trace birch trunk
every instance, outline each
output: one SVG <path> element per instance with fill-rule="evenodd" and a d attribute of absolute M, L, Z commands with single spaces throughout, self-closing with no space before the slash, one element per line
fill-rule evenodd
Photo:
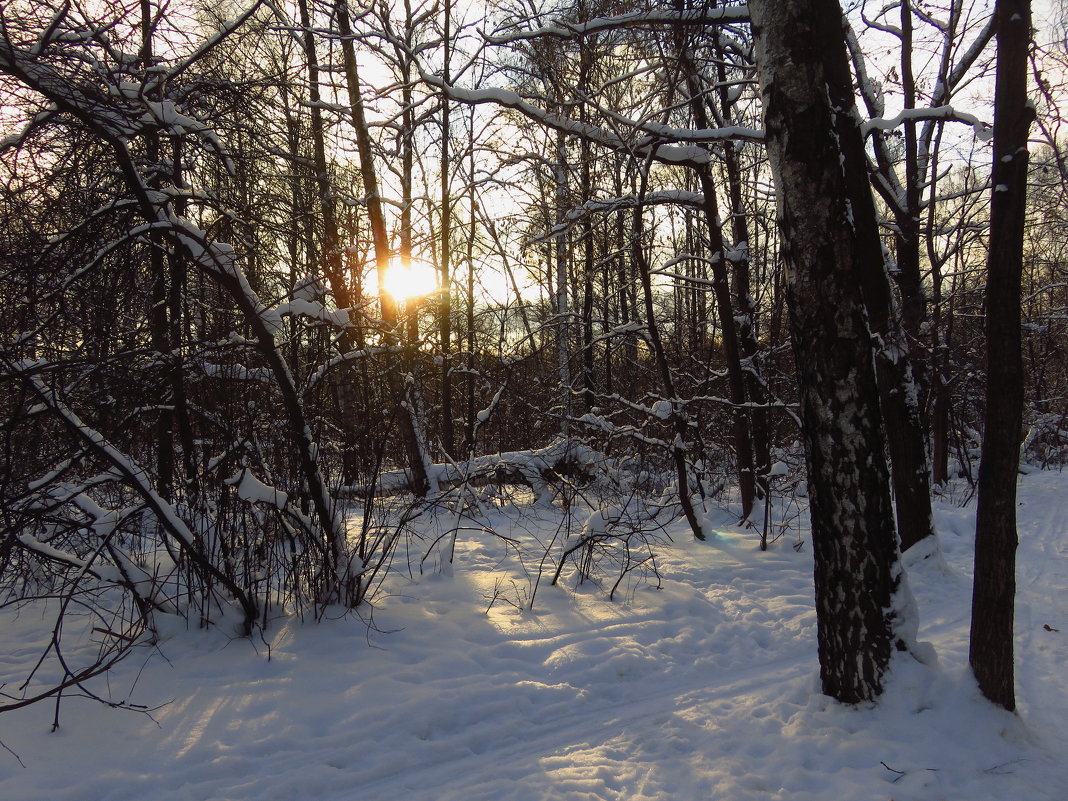
<path fill-rule="evenodd" d="M 862 271 L 882 268 L 882 256 L 871 189 L 847 178 L 867 173 L 845 49 L 841 10 L 836 0 L 755 0 L 751 5 L 758 76 L 763 100 L 767 145 L 778 195 L 778 217 L 782 233 L 792 337 L 797 364 L 810 495 L 819 657 L 823 692 L 848 704 L 878 698 L 894 647 L 899 645 L 896 616 L 904 612 L 897 542 L 894 529 L 871 334 L 860 286 Z"/>

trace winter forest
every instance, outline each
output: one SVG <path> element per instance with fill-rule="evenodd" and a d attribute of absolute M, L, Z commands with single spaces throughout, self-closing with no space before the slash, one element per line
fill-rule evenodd
<path fill-rule="evenodd" d="M 0 16 L 0 796 L 10 799 L 541 799 L 1064 798 L 1068 772 L 1055 754 L 1068 734 L 1067 622 L 1068 416 L 1068 7 L 1050 0 L 504 0 L 5 0 Z"/>

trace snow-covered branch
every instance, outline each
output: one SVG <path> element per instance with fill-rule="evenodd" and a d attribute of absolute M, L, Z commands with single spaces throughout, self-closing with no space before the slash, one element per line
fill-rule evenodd
<path fill-rule="evenodd" d="M 542 38 L 571 39 L 589 36 L 607 31 L 629 28 L 651 28 L 683 26 L 707 26 L 749 22 L 749 6 L 742 4 L 717 7 L 707 7 L 683 10 L 646 10 L 605 17 L 601 17 L 581 23 L 559 20 L 547 25 L 527 30 L 489 35 L 484 38 L 493 45 L 506 45 L 528 40 Z"/>
<path fill-rule="evenodd" d="M 573 228 L 576 223 L 598 214 L 607 214 L 623 209 L 634 208 L 640 202 L 643 206 L 674 205 L 701 208 L 704 202 L 703 194 L 682 190 L 663 190 L 650 192 L 642 198 L 633 194 L 616 197 L 590 200 L 577 207 L 568 210 L 561 221 L 553 225 L 549 230 L 530 239 L 525 245 L 544 243 Z"/>
<path fill-rule="evenodd" d="M 557 113 L 551 112 L 525 98 L 515 91 L 501 88 L 467 89 L 446 83 L 439 77 L 423 70 L 422 77 L 424 81 L 447 94 L 451 99 L 471 105 L 490 104 L 514 110 L 549 129 L 571 135 L 616 152 L 652 157 L 656 161 L 663 164 L 695 168 L 710 163 L 711 156 L 707 149 L 699 145 L 730 139 L 761 141 L 761 131 L 737 126 L 703 130 L 681 129 L 653 123 L 630 120 L 624 121 L 637 136 L 632 141 L 613 131 Z M 685 144 L 668 144 L 681 141 Z"/>
<path fill-rule="evenodd" d="M 969 113 L 960 111 L 949 105 L 937 106 L 939 107 L 907 109 L 900 112 L 892 118 L 876 118 L 865 121 L 862 125 L 862 131 L 866 135 L 875 130 L 893 130 L 907 120 L 922 121 L 935 121 L 939 120 L 960 122 L 969 125 L 974 129 L 976 137 L 982 141 L 987 141 L 993 136 L 993 130 L 990 124 Z"/>

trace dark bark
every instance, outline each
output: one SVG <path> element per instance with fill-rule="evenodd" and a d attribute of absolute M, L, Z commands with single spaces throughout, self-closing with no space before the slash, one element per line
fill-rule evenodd
<path fill-rule="evenodd" d="M 770 399 L 759 361 L 759 345 L 756 332 L 756 305 L 751 293 L 751 253 L 753 246 L 743 199 L 743 182 L 738 143 L 730 140 L 723 143 L 722 157 L 726 168 L 731 230 L 734 248 L 730 261 L 738 334 L 738 343 L 746 395 L 751 404 L 746 411 L 752 445 L 757 498 L 767 498 L 769 493 L 768 473 L 771 463 L 771 437 L 769 412 L 766 405 Z M 727 69 L 727 56 L 721 39 L 714 42 L 719 108 L 717 125 L 730 125 L 734 105 Z M 761 539 L 762 548 L 766 547 L 766 530 Z"/>
<path fill-rule="evenodd" d="M 712 288 L 721 325 L 721 334 L 728 375 L 730 398 L 735 407 L 733 411 L 733 437 L 743 518 L 748 518 L 752 512 L 757 493 L 757 484 L 749 416 L 745 405 L 748 400 L 758 401 L 748 396 L 745 377 L 742 366 L 735 312 L 731 299 L 730 278 L 726 263 L 726 252 L 719 212 L 716 186 L 707 168 L 702 168 L 698 172 L 704 203 L 704 212 L 712 254 Z"/>
<path fill-rule="evenodd" d="M 1023 367 L 1021 354 L 1020 303 L 1028 155 L 1027 142 L 1034 111 L 1027 98 L 1027 71 L 1031 13 L 1029 0 L 997 0 L 997 54 L 990 243 L 986 292 L 987 404 L 978 487 L 975 562 L 969 661 L 984 696 L 1008 710 L 1014 709 L 1013 625 L 1015 588 L 1016 516 L 1016 492 L 1023 404 Z"/>
<path fill-rule="evenodd" d="M 594 376 L 593 319 L 594 291 L 594 231 L 590 216 L 586 214 L 580 222 L 580 234 L 583 248 L 582 263 L 582 307 L 581 312 L 582 372 L 581 391 L 585 410 L 592 410 L 596 404 Z M 592 176 L 592 164 L 593 156 L 591 144 L 585 139 L 580 142 L 580 177 L 579 182 L 580 202 L 585 203 L 593 199 Z M 596 37 L 591 41 L 584 39 L 580 45 L 578 88 L 581 97 L 588 97 L 590 90 L 590 72 L 592 68 L 593 52 L 597 45 Z M 588 124 L 588 110 L 586 102 L 580 105 L 580 122 Z"/>
<path fill-rule="evenodd" d="M 171 350 L 168 369 L 176 431 L 181 448 L 184 481 L 188 490 L 195 495 L 199 489 L 199 481 L 195 463 L 196 447 L 181 354 L 180 343 L 190 337 L 184 327 L 189 323 L 184 308 L 184 300 L 188 292 L 187 264 L 181 251 L 171 248 L 168 253 L 168 265 L 170 276 L 167 301 L 171 341 Z M 175 186 L 182 189 L 189 189 L 185 186 L 182 137 L 175 137 L 172 142 L 172 180 Z M 174 210 L 180 218 L 187 215 L 186 201 L 179 196 L 174 199 Z"/>
<path fill-rule="evenodd" d="M 337 23 L 341 35 L 342 57 L 352 125 L 356 137 L 359 160 L 379 285 L 379 296 L 382 318 L 387 330 L 387 341 L 395 341 L 399 317 L 396 304 L 385 290 L 387 273 L 391 254 L 369 127 L 366 120 L 347 0 L 337 0 L 335 7 Z M 398 405 L 404 405 L 406 411 L 399 416 L 401 436 L 409 467 L 413 473 L 413 484 L 418 495 L 425 496 L 430 490 L 429 478 L 426 474 L 424 458 L 425 444 L 421 439 L 412 409 L 414 404 L 405 401 L 406 392 L 396 372 L 391 370 L 386 373 L 391 396 Z M 416 393 L 422 392 L 416 383 L 411 390 Z"/>
<path fill-rule="evenodd" d="M 895 209 L 897 266 L 896 279 L 901 295 L 902 323 L 908 342 L 908 351 L 918 395 L 917 406 L 920 413 L 927 408 L 928 377 L 927 362 L 922 346 L 924 324 L 926 320 L 926 300 L 923 292 L 920 259 L 920 247 L 921 181 L 916 119 L 908 119 L 903 122 L 904 156 L 904 208 Z M 903 0 L 900 9 L 902 40 L 900 72 L 905 110 L 914 109 L 917 103 L 917 94 L 913 63 L 913 11 L 911 0 Z"/>
<path fill-rule="evenodd" d="M 452 286 L 451 263 L 452 205 L 450 194 L 451 163 L 449 146 L 450 138 L 450 101 L 444 89 L 441 93 L 441 136 L 440 188 L 441 240 L 440 279 L 441 288 L 438 314 L 441 355 L 440 379 L 441 401 L 441 438 L 442 448 L 446 454 L 454 455 L 455 439 L 452 398 Z M 447 85 L 451 79 L 449 70 L 451 55 L 451 26 L 452 0 L 445 0 L 443 11 L 443 80 Z"/>
<path fill-rule="evenodd" d="M 663 396 L 671 402 L 673 411 L 671 417 L 675 435 L 671 453 L 676 472 L 678 494 L 683 513 L 696 539 L 705 540 L 702 523 L 698 517 L 691 498 L 688 475 L 688 468 L 683 444 L 689 435 L 686 418 L 679 406 L 679 401 L 671 371 L 663 345 L 655 313 L 651 281 L 651 269 L 643 248 L 643 220 L 644 200 L 647 189 L 649 165 L 647 160 L 641 175 L 641 183 L 632 220 L 630 248 L 632 259 L 641 281 L 646 319 L 645 323 L 651 348 L 659 377 Z"/>
<path fill-rule="evenodd" d="M 568 285 L 568 264 L 570 251 L 566 230 L 555 235 L 553 261 L 555 272 L 554 300 L 556 308 L 557 360 L 560 400 L 560 437 L 568 440 L 571 431 L 570 424 L 573 416 L 570 335 L 570 312 Z M 563 132 L 556 132 L 556 162 L 554 166 L 555 210 L 556 224 L 563 226 L 567 209 L 567 178 L 570 167 L 567 163 L 565 138 Z"/>
<path fill-rule="evenodd" d="M 883 679 L 898 638 L 894 628 L 900 573 L 882 436 L 882 421 L 872 344 L 860 283 L 864 272 L 882 268 L 882 256 L 871 190 L 848 177 L 866 174 L 861 135 L 852 97 L 840 8 L 836 0 L 756 1 L 750 4 L 769 155 L 777 189 L 793 343 L 797 364 L 810 495 L 819 654 L 823 692 L 848 704 L 873 700 L 882 693 Z"/>
<path fill-rule="evenodd" d="M 309 269 L 320 269 L 325 277 L 336 306 L 340 309 L 351 309 L 357 306 L 350 290 L 344 265 L 338 209 L 331 183 L 326 142 L 326 127 L 321 108 L 320 70 L 308 0 L 297 0 L 302 29 L 302 43 L 307 64 L 311 143 L 315 185 L 322 231 L 318 264 L 309 259 Z M 343 451 L 343 480 L 351 482 L 360 471 L 359 440 L 355 435 L 359 413 L 354 380 L 342 380 L 337 383 L 338 402 L 342 423 Z M 353 330 L 342 330 L 337 339 L 338 348 L 344 353 L 358 346 Z M 310 238 L 306 245 L 309 254 L 317 251 Z M 298 162 L 298 152 L 294 150 L 294 165 Z M 308 230 L 309 237 L 313 236 L 313 230 Z"/>
<path fill-rule="evenodd" d="M 927 407 L 929 384 L 927 362 L 922 346 L 926 319 L 926 302 L 922 286 L 920 263 L 920 179 L 916 121 L 911 119 L 904 122 L 905 167 L 905 205 L 895 217 L 898 230 L 896 236 L 897 265 L 896 279 L 901 296 L 901 327 L 893 317 L 893 301 L 887 286 L 885 323 L 873 325 L 873 330 L 884 337 L 894 336 L 900 344 L 881 354 L 879 369 L 892 471 L 898 533 L 902 549 L 906 550 L 934 533 L 930 496 L 930 476 L 924 411 Z M 917 99 L 912 63 L 912 10 L 910 2 L 903 2 L 901 8 L 903 44 L 901 66 L 905 109 L 915 108 Z M 879 299 L 872 298 L 868 308 L 878 304 L 881 311 L 884 307 Z M 871 280 L 886 283 L 883 275 L 873 276 Z"/>
<path fill-rule="evenodd" d="M 949 388 L 948 359 L 949 347 L 952 340 L 952 298 L 950 298 L 947 313 L 943 315 L 940 270 L 936 269 L 932 271 L 934 310 L 932 316 L 932 339 L 935 344 L 932 361 L 933 374 L 930 390 L 931 404 L 930 423 L 932 451 L 931 459 L 933 484 L 944 485 L 949 479 L 949 422 L 951 398 Z"/>
<path fill-rule="evenodd" d="M 887 447 L 891 461 L 898 534 L 903 550 L 934 534 L 930 500 L 930 481 L 925 414 L 927 389 L 927 362 L 923 346 L 926 312 L 920 265 L 920 172 L 916 121 L 910 118 L 904 122 L 903 186 L 898 163 L 891 155 L 885 138 L 877 132 L 871 142 L 877 168 L 872 180 L 894 221 L 895 262 L 892 272 L 900 293 L 900 308 L 892 295 L 885 265 L 872 262 L 872 269 L 865 271 L 862 285 L 872 330 L 877 338 L 877 372 L 886 429 Z M 901 25 L 896 31 L 901 43 L 900 69 L 904 109 L 915 109 L 917 94 L 912 63 L 913 13 L 909 0 L 903 0 L 899 9 Z M 861 92 L 871 116 L 882 116 L 882 100 L 861 83 Z M 863 56 L 857 50 L 852 54 L 858 74 L 862 69 Z M 859 174 L 846 177 L 858 184 L 852 191 L 861 191 Z"/>
<path fill-rule="evenodd" d="M 863 264 L 858 276 L 872 332 L 876 337 L 876 368 L 886 434 L 887 448 L 891 461 L 898 536 L 903 551 L 934 534 L 930 495 L 930 479 L 925 427 L 921 413 L 918 384 L 912 372 L 911 341 L 898 318 L 882 258 L 874 256 Z M 866 175 L 850 173 L 845 177 L 853 194 L 869 193 Z M 843 149 L 861 145 L 843 138 Z M 871 230 L 866 236 L 878 240 L 878 230 Z M 845 120 L 844 115 L 838 115 L 839 124 Z"/>
<path fill-rule="evenodd" d="M 322 268 L 338 308 L 349 308 L 351 304 L 348 288 L 343 275 L 339 228 L 336 205 L 330 183 L 329 170 L 326 153 L 325 126 L 321 111 L 320 72 L 309 9 L 307 0 L 299 0 L 298 8 L 303 29 L 302 40 L 307 62 L 311 133 L 315 171 L 315 181 L 320 203 L 319 208 L 323 223 Z"/>
<path fill-rule="evenodd" d="M 148 318 L 151 346 L 162 362 L 170 354 L 171 344 L 168 298 L 168 272 L 165 265 L 166 247 L 163 237 L 154 232 L 147 239 L 151 282 Z M 161 390 L 161 407 L 157 413 L 156 434 L 156 469 L 161 495 L 168 501 L 173 500 L 175 463 L 173 410 L 167 402 L 171 400 L 169 387 Z M 140 26 L 141 38 L 139 56 L 142 68 L 147 71 L 155 67 L 153 7 L 149 0 L 140 0 Z M 160 163 L 162 150 L 161 133 L 157 130 L 149 130 L 144 137 L 147 161 L 154 166 Z M 162 188 L 162 173 L 157 171 L 152 178 L 151 187 L 155 190 Z M 152 99 L 159 100 L 155 94 Z"/>
<path fill-rule="evenodd" d="M 766 479 L 758 485 L 753 430 L 757 422 L 746 407 L 747 402 L 760 404 L 766 400 L 760 382 L 743 368 L 739 316 L 731 292 L 732 276 L 728 266 L 730 260 L 723 234 L 723 225 L 720 217 L 717 190 L 708 165 L 695 169 L 704 199 L 703 209 L 712 257 L 712 288 L 721 325 L 721 335 L 728 376 L 730 399 L 734 405 L 732 426 L 743 519 L 751 515 L 756 498 L 765 496 L 762 487 Z M 703 130 L 710 127 L 705 98 L 702 91 L 698 71 L 689 54 L 689 47 L 681 27 L 676 30 L 676 48 L 686 87 L 687 99 L 696 127 Z M 738 265 L 732 265 L 734 284 L 748 287 L 748 274 L 743 278 L 738 275 Z M 751 358 L 755 353 L 755 340 L 747 362 L 750 371 L 757 368 Z M 759 438 L 766 442 L 766 414 L 760 422 L 765 427 Z"/>
<path fill-rule="evenodd" d="M 467 154 L 467 169 L 469 218 L 466 233 L 466 244 L 465 259 L 467 266 L 465 302 L 466 341 L 467 351 L 465 362 L 466 369 L 464 377 L 465 420 L 465 432 L 462 451 L 465 456 L 470 456 L 475 446 L 476 414 L 475 386 L 477 341 L 475 322 L 475 272 L 474 251 L 477 221 L 476 170 L 475 151 L 472 147 Z M 470 130 L 474 132 L 474 115 L 471 111 Z"/>
<path fill-rule="evenodd" d="M 752 445 L 757 498 L 768 498 L 769 480 L 771 437 L 769 412 L 766 405 L 770 399 L 758 359 L 760 349 L 756 334 L 756 309 L 751 292 L 750 279 L 750 236 L 746 222 L 746 214 L 742 199 L 742 176 L 735 143 L 727 142 L 724 148 L 724 160 L 727 171 L 735 254 L 731 261 L 735 302 L 737 308 L 738 340 L 746 396 L 753 405 L 746 409 Z M 721 93 L 726 96 L 727 90 L 724 85 Z M 725 75 L 720 82 L 725 83 Z"/>
<path fill-rule="evenodd" d="M 883 341 L 876 360 L 892 473 L 898 534 L 903 551 L 934 534 L 930 496 L 930 480 L 924 412 L 927 393 L 927 369 L 922 347 L 926 308 L 920 269 L 920 183 L 916 120 L 904 121 L 904 203 L 895 202 L 891 207 L 895 222 L 896 280 L 901 296 L 900 321 L 883 269 L 867 271 L 863 286 L 873 332 Z M 913 26 L 911 5 L 906 0 L 900 8 L 902 50 L 900 66 L 904 106 L 907 111 L 916 107 L 916 90 L 912 60 Z M 894 168 L 885 158 L 880 158 L 879 168 L 889 172 Z"/>

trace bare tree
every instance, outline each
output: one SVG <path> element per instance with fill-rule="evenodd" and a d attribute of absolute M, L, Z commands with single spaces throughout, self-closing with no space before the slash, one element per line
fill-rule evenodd
<path fill-rule="evenodd" d="M 92 634 L 131 644 L 151 634 L 157 614 L 180 614 L 195 625 L 217 621 L 221 609 L 234 607 L 246 634 L 267 623 L 280 601 L 319 615 L 328 604 L 362 604 L 386 563 L 395 537 L 370 530 L 355 538 L 347 531 L 330 491 L 336 452 L 321 434 L 330 429 L 318 391 L 332 370 L 351 358 L 326 357 L 316 345 L 325 329 L 343 337 L 351 330 L 346 316 L 323 305 L 322 291 L 286 282 L 278 230 L 289 230 L 289 221 L 249 200 L 261 192 L 288 193 L 287 178 L 267 168 L 288 148 L 273 146 L 284 124 L 258 112 L 273 89 L 269 78 L 229 73 L 243 37 L 265 38 L 255 2 L 226 22 L 213 21 L 161 58 L 146 47 L 133 59 L 118 44 L 124 33 L 174 42 L 176 19 L 165 12 L 138 15 L 139 5 L 101 4 L 99 18 L 87 18 L 72 6 L 0 8 L 0 73 L 4 98 L 15 98 L 20 134 L 3 140 L 5 187 L 2 207 L 18 221 L 14 253 L 3 253 L 3 290 L 26 288 L 17 330 L 4 317 L 0 367 L 5 421 L 26 443 L 5 456 L 15 478 L 1 482 L 4 526 L 0 581 L 19 600 L 57 592 L 61 622 L 73 599 L 84 594 L 96 619 L 117 621 Z M 71 669 L 53 693 L 94 673 Z M 117 592 L 123 613 L 108 618 Z M 52 444 L 36 453 L 25 447 L 44 440 Z"/>

